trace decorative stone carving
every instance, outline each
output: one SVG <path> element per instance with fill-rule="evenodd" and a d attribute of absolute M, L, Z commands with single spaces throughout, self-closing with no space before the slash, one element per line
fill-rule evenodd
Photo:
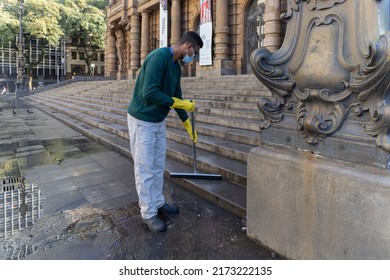
<path fill-rule="evenodd" d="M 120 21 L 118 22 L 118 26 L 121 27 L 126 27 L 127 29 L 127 25 L 128 25 L 130 21 L 130 17 L 128 16 L 122 16 Z"/>
<path fill-rule="evenodd" d="M 378 21 L 380 12 L 389 22 L 390 12 L 381 12 L 380 5 L 386 1 L 368 0 L 289 0 L 286 13 L 281 16 L 288 21 L 285 39 L 281 48 L 273 53 L 264 48 L 256 49 L 251 56 L 251 64 L 253 72 L 272 92 L 272 97 L 261 97 L 257 106 L 266 119 L 260 125 L 261 129 L 266 129 L 276 123 L 283 123 L 287 114 L 290 118 L 295 115 L 296 127 L 309 144 L 314 144 L 327 137 L 331 137 L 349 122 L 358 123 L 363 127 L 366 134 L 376 138 L 376 144 L 388 152 L 390 151 L 390 38 L 389 26 L 384 33 Z M 344 132 L 354 139 L 362 138 L 359 130 Z"/>
<path fill-rule="evenodd" d="M 124 36 L 123 31 L 122 29 L 118 29 L 115 31 L 116 41 L 116 45 L 118 61 L 118 69 L 119 71 L 123 71 L 124 63 L 123 65 L 124 49 L 125 44 L 124 41 Z"/>
<path fill-rule="evenodd" d="M 308 5 L 307 7 L 311 10 L 318 9 L 316 10 L 326 9 L 334 6 L 334 5 L 342 3 L 346 1 L 347 0 L 307 0 Z"/>
<path fill-rule="evenodd" d="M 131 60 L 131 18 L 129 15 L 126 20 L 125 30 L 126 36 L 126 51 L 127 49 L 126 56 L 126 67 L 124 68 L 128 69 L 130 68 Z"/>

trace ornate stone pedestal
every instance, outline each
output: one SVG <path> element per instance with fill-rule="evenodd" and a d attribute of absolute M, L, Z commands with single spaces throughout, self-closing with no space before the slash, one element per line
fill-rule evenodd
<path fill-rule="evenodd" d="M 252 53 L 251 62 L 253 73 L 272 91 L 272 97 L 259 98 L 258 107 L 265 119 L 260 125 L 264 146 L 251 150 L 248 162 L 248 196 L 247 201 L 248 237 L 288 258 L 297 259 L 390 259 L 390 253 L 390 211 L 390 104 L 390 37 L 389 26 L 390 10 L 388 1 L 364 0 L 319 0 L 315 1 L 291 0 L 283 17 L 287 22 L 286 36 L 281 48 L 273 53 L 261 48 Z"/>

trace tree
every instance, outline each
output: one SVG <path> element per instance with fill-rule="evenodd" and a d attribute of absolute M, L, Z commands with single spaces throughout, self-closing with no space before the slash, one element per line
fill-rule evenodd
<path fill-rule="evenodd" d="M 91 65 L 97 50 L 104 48 L 104 39 L 106 28 L 105 10 L 108 4 L 106 0 L 81 0 L 77 1 L 69 0 L 62 0 L 61 2 L 63 6 L 62 10 L 64 14 L 62 20 L 62 25 L 66 31 L 66 37 L 72 37 L 72 43 L 77 49 L 79 56 L 83 58 L 86 63 L 90 73 L 92 72 Z M 83 53 L 83 57 L 79 54 Z"/>
<path fill-rule="evenodd" d="M 15 38 L 15 34 L 18 34 L 18 29 L 19 23 L 18 19 L 16 15 L 18 15 L 18 11 L 16 9 L 16 0 L 10 1 L 12 0 L 4 0 L 0 5 L 0 19 L 1 17 L 0 26 L 0 30 L 1 36 L 4 41 L 11 41 Z"/>
<path fill-rule="evenodd" d="M 23 32 L 24 42 L 29 43 L 31 39 L 38 39 L 43 41 L 45 45 L 56 46 L 61 38 L 73 38 L 76 46 L 79 53 L 85 53 L 84 59 L 89 69 L 97 49 L 102 49 L 104 46 L 104 39 L 106 26 L 105 17 L 105 9 L 108 3 L 108 0 L 24 0 L 23 23 Z M 18 45 L 16 39 L 19 32 L 19 0 L 3 0 L 0 4 L 0 37 L 5 42 L 10 41 L 14 49 L 18 51 Z M 41 63 L 44 57 L 44 49 L 35 61 L 30 60 L 30 56 L 28 52 L 29 49 L 27 45 L 25 55 L 30 90 L 32 82 L 32 70 Z"/>
<path fill-rule="evenodd" d="M 56 45 L 60 39 L 64 35 L 60 23 L 61 16 L 60 13 L 60 6 L 56 1 L 48 0 L 24 0 L 23 19 L 23 40 L 26 44 L 25 48 L 26 50 L 25 54 L 27 73 L 29 84 L 29 89 L 32 89 L 32 70 L 41 63 L 44 57 L 44 53 L 43 49 L 37 60 L 30 59 L 29 48 L 30 39 L 39 39 L 43 41 L 45 45 Z M 0 33 L 4 42 L 9 41 L 15 50 L 20 49 L 17 41 L 17 34 L 19 34 L 19 16 L 20 10 L 19 6 L 20 2 L 19 0 L 3 0 L 3 2 L 0 6 L 0 15 L 2 20 L 0 23 Z"/>

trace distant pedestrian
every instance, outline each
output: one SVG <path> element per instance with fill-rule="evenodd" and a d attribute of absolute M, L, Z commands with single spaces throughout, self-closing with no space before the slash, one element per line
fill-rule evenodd
<path fill-rule="evenodd" d="M 4 84 L 3 89 L 1 93 L 2 94 L 8 94 L 9 93 L 8 88 L 8 87 L 9 86 L 5 85 Z"/>
<path fill-rule="evenodd" d="M 164 171 L 166 152 L 166 127 L 165 120 L 171 108 L 174 108 L 192 140 L 196 142 L 197 138 L 196 131 L 193 135 L 191 124 L 186 111 L 194 111 L 196 103 L 189 100 L 183 100 L 180 82 L 181 76 L 181 68 L 178 62 L 188 63 L 192 61 L 203 45 L 203 41 L 197 33 L 188 31 L 178 43 L 171 46 L 157 49 L 151 52 L 145 60 L 140 70 L 136 83 L 133 96 L 128 108 L 127 116 L 129 131 L 131 151 L 134 162 L 135 180 L 142 220 L 152 231 L 166 231 L 166 223 L 158 216 L 158 212 L 178 214 L 179 208 L 175 205 L 167 204 L 162 193 L 163 189 Z"/>

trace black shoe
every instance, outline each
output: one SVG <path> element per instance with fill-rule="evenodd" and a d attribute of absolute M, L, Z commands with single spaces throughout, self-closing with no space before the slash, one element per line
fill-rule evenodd
<path fill-rule="evenodd" d="M 142 222 L 147 225 L 150 230 L 160 232 L 166 231 L 167 227 L 165 222 L 157 215 L 154 216 L 148 219 L 142 219 Z"/>
<path fill-rule="evenodd" d="M 158 212 L 161 212 L 167 214 L 179 214 L 179 207 L 175 205 L 170 205 L 166 203 L 164 203 L 164 205 L 162 207 L 158 208 Z"/>

